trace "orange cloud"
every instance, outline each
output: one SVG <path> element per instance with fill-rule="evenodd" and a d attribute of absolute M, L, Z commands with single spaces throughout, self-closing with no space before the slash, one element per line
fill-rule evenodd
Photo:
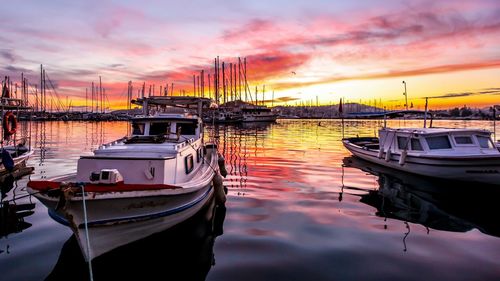
<path fill-rule="evenodd" d="M 467 63 L 442 65 L 420 68 L 405 70 L 403 69 L 393 70 L 386 72 L 375 73 L 371 74 L 348 76 L 334 76 L 319 80 L 306 82 L 291 82 L 275 83 L 271 86 L 275 89 L 287 89 L 308 86 L 333 83 L 336 82 L 348 80 L 353 80 L 376 79 L 383 78 L 402 77 L 434 74 L 470 70 L 490 68 L 496 68 L 500 67 L 500 59 L 495 61 L 484 61 Z"/>

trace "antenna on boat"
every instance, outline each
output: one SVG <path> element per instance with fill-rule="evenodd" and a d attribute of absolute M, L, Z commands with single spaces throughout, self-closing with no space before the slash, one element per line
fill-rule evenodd
<path fill-rule="evenodd" d="M 428 109 L 428 97 L 426 97 L 425 100 L 425 106 L 424 121 L 424 128 L 426 128 L 427 117 Z"/>
<path fill-rule="evenodd" d="M 405 105 L 407 112 L 408 110 L 408 104 L 407 97 L 406 82 L 404 81 L 401 82 L 404 84 L 404 89 L 405 89 L 404 93 L 405 99 Z"/>
<path fill-rule="evenodd" d="M 494 142 L 496 142 L 496 106 L 495 104 L 492 108 L 493 114 L 493 130 L 494 138 Z"/>

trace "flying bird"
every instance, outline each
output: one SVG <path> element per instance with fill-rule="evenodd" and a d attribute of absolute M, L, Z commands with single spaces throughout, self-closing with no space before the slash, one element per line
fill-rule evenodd
<path fill-rule="evenodd" d="M 296 75 L 296 72 L 292 71 L 291 73 L 295 75 Z"/>

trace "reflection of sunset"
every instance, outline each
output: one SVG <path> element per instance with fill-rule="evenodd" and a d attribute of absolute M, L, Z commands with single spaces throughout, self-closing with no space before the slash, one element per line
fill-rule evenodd
<path fill-rule="evenodd" d="M 236 63 L 239 57 L 247 59 L 249 87 L 253 96 L 257 85 L 260 94 L 266 84 L 266 100 L 270 100 L 272 90 L 277 104 L 294 104 L 318 99 L 320 104 L 336 103 L 342 97 L 356 101 L 377 99 L 394 108 L 402 105 L 402 80 L 407 81 L 410 101 L 417 107 L 423 107 L 423 98 L 455 94 L 460 97 L 431 100 L 431 107 L 436 108 L 465 105 L 482 107 L 497 103 L 498 93 L 475 94 L 493 88 L 499 89 L 500 58 L 497 50 L 500 44 L 500 27 L 498 5 L 495 1 L 484 0 L 463 3 L 455 1 L 439 1 L 431 4 L 419 1 L 384 3 L 383 8 L 375 1 L 344 3 L 317 1 L 287 3 L 286 9 L 276 4 L 261 4 L 241 3 L 237 8 L 210 2 L 193 4 L 187 9 L 181 4 L 156 2 L 145 4 L 137 0 L 123 3 L 92 1 L 77 1 L 68 6 L 57 3 L 21 3 L 19 7 L 7 6 L 2 9 L 3 29 L 0 54 L 1 72 L 18 82 L 22 71 L 33 86 L 39 83 L 38 64 L 44 64 L 62 99 L 68 96 L 74 106 L 85 106 L 85 90 L 101 76 L 111 108 L 125 108 L 127 83 L 132 80 L 134 97 L 145 82 L 147 94 L 153 84 L 157 95 L 161 88 L 174 82 L 174 94 L 184 93 L 193 94 L 192 76 L 202 70 L 213 75 L 213 59 L 217 56 L 228 63 Z M 224 21 L 208 16 L 214 14 L 225 14 Z M 99 6 L 98 12 L 90 8 Z"/>

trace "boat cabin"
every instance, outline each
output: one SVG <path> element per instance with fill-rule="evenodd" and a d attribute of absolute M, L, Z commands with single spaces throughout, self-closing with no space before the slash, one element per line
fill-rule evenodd
<path fill-rule="evenodd" d="M 126 143 L 130 144 L 135 143 L 160 142 L 168 141 L 173 142 L 182 142 L 191 139 L 198 139 L 202 137 L 202 127 L 198 118 L 197 117 L 183 114 L 157 114 L 159 115 L 149 117 L 141 116 L 132 119 L 131 126 L 132 127 L 131 136 L 127 139 Z"/>
<path fill-rule="evenodd" d="M 458 129 L 422 128 L 414 128 L 394 129 L 384 128 L 379 131 L 379 146 L 383 147 L 384 152 L 390 150 L 396 152 L 408 151 L 408 153 L 421 154 L 458 154 L 462 155 L 471 154 L 499 154 L 498 150 L 491 139 L 491 134 L 489 131 L 476 129 Z"/>
<path fill-rule="evenodd" d="M 191 179 L 202 165 L 204 155 L 202 125 L 201 120 L 196 116 L 185 114 L 170 114 L 161 113 L 151 116 L 138 116 L 131 120 L 132 134 L 120 140 L 102 145 L 96 150 L 92 156 L 83 156 L 79 159 L 76 180 L 83 182 L 93 182 L 108 184 L 114 181 L 108 182 L 109 174 L 116 174 L 118 178 L 126 184 L 173 184 Z M 115 169 L 112 173 L 109 169 Z"/>

